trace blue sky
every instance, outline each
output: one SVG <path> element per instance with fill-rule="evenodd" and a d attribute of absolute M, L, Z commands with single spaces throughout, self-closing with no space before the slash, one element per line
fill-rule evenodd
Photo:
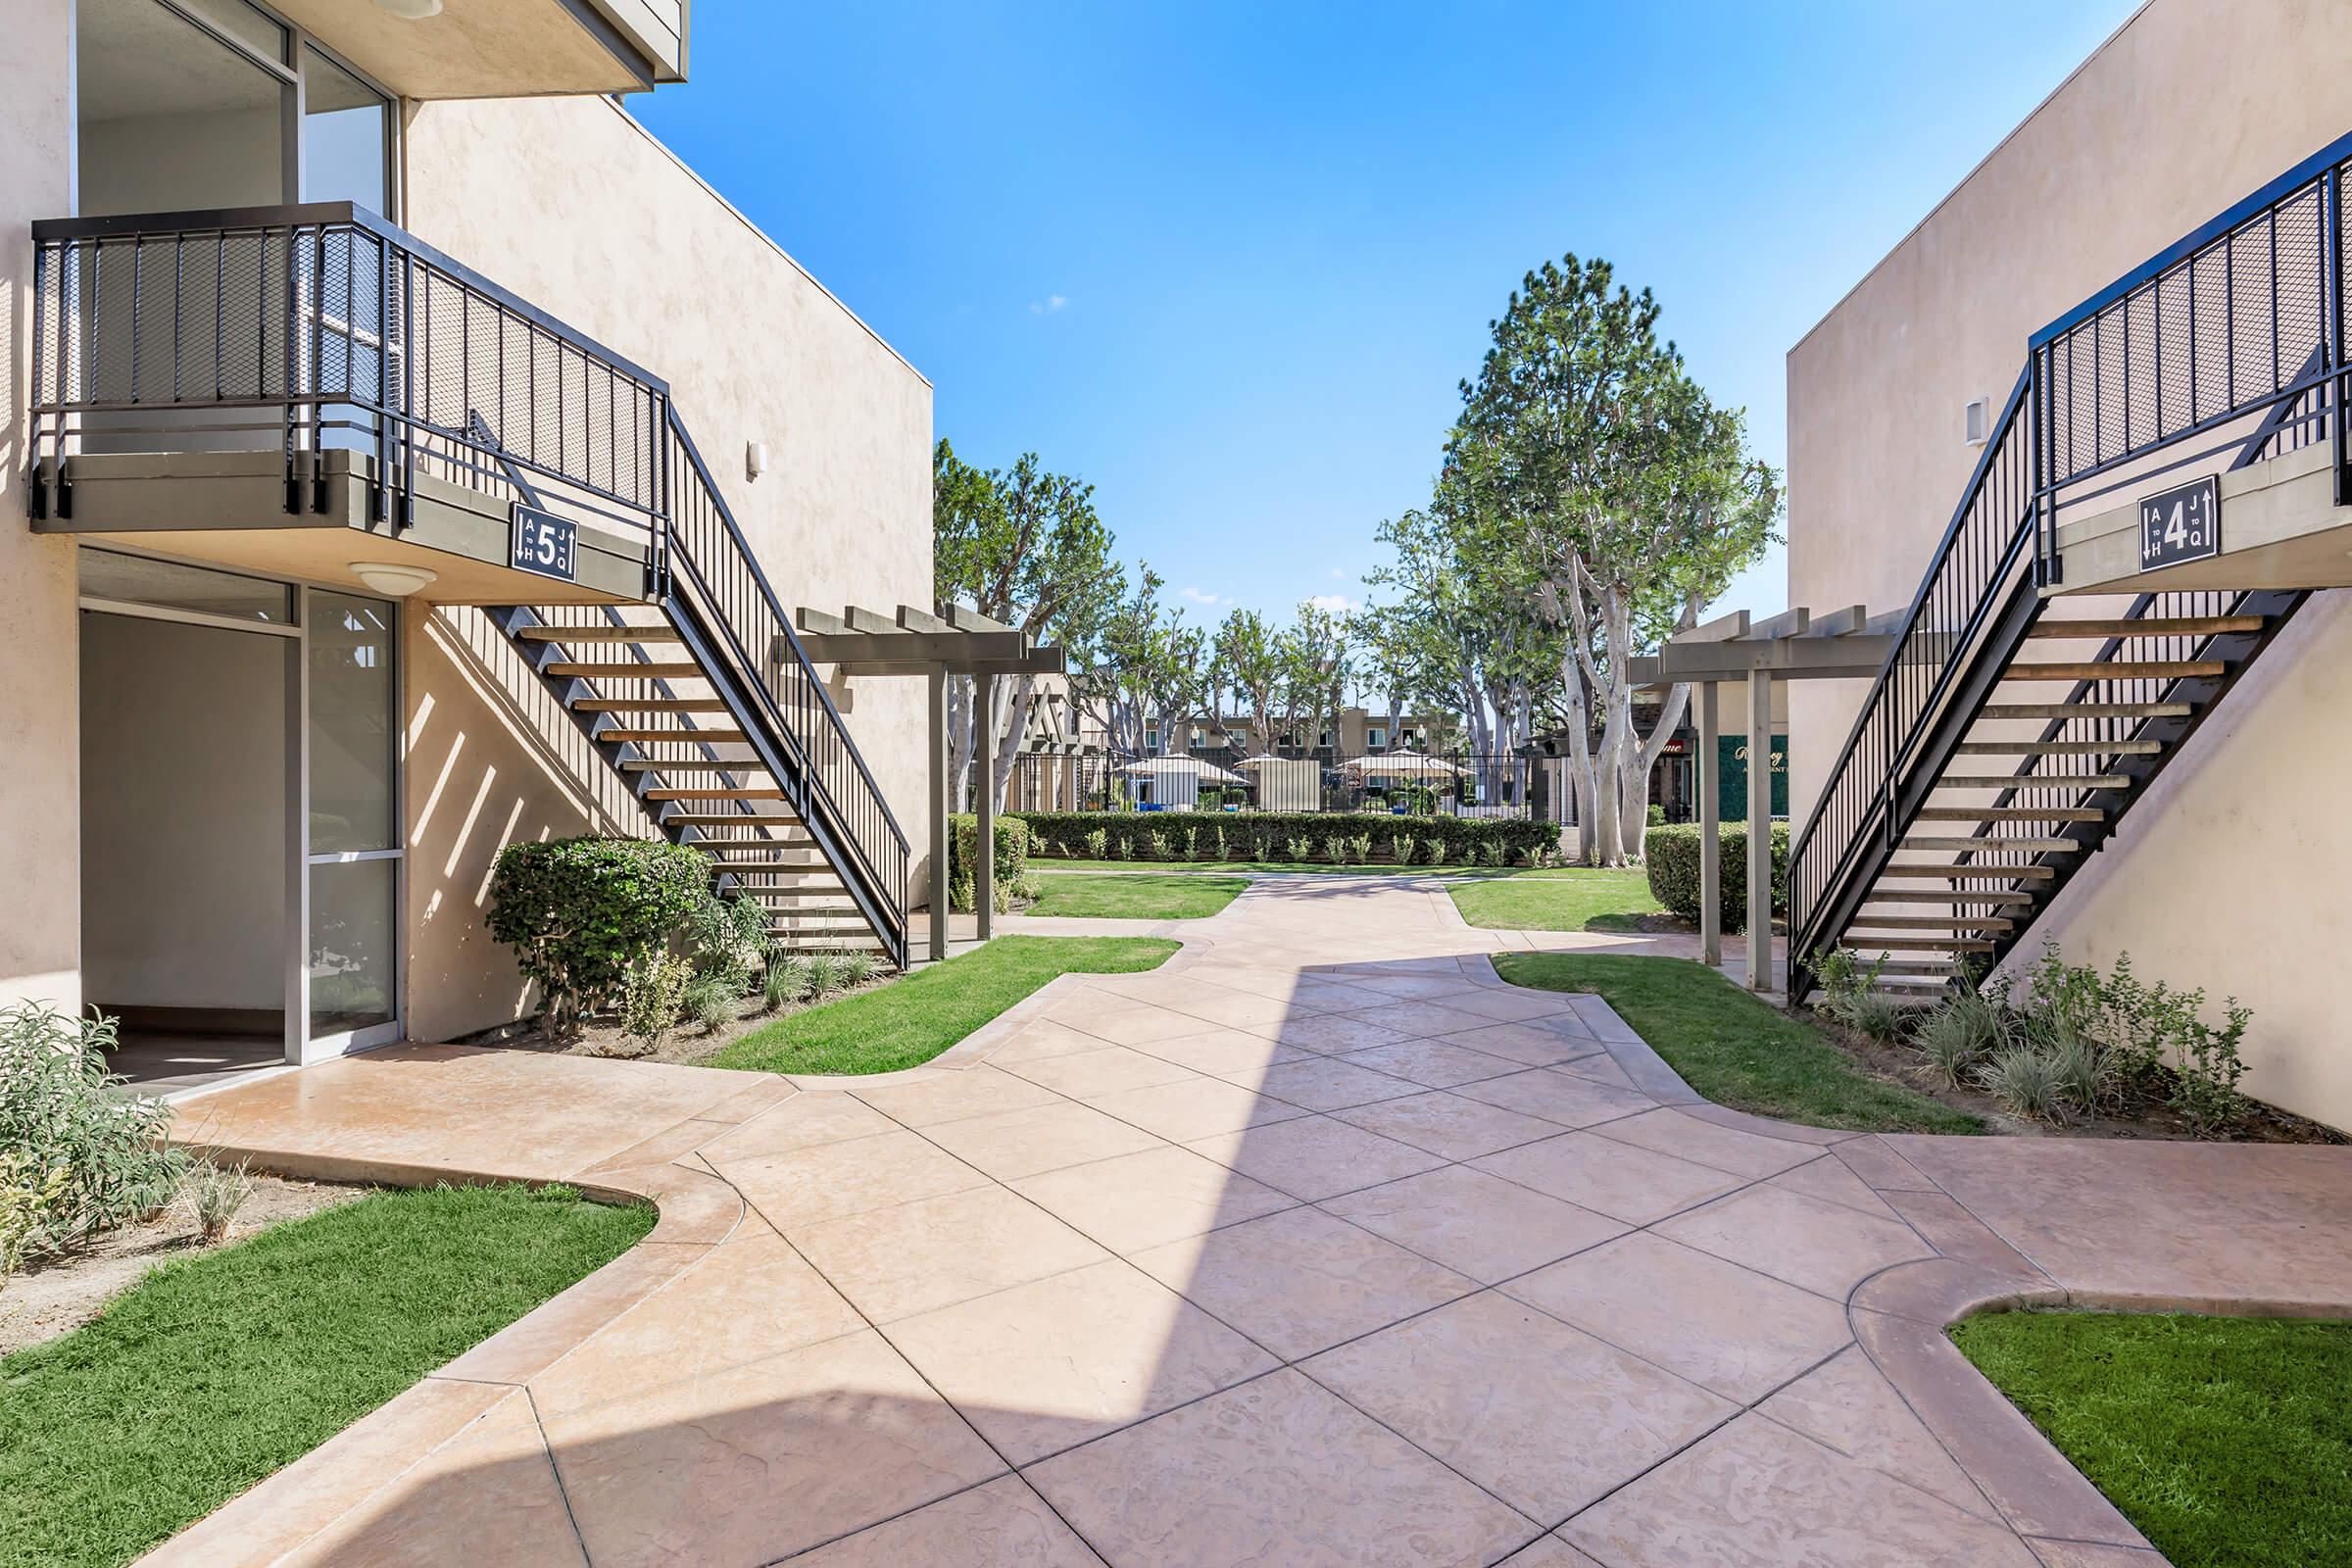
<path fill-rule="evenodd" d="M 1148 559 L 1202 621 L 1236 604 L 1280 613 L 1311 595 L 1362 600 L 1377 520 L 1424 501 L 1438 447 L 1495 313 L 1528 268 L 1568 251 L 1604 257 L 1660 298 L 1664 325 L 1719 401 L 1746 407 L 1757 453 L 1783 466 L 1786 351 L 2133 7 L 2126 0 L 1633 5 L 1537 4 L 787 6 L 763 0 L 697 0 L 689 84 L 631 99 L 631 109 L 935 382 L 935 425 L 968 461 L 1001 466 L 1025 450 L 1091 480 L 1126 560 Z M 1787 602 L 1778 549 L 1718 607 L 1771 612 Z"/>

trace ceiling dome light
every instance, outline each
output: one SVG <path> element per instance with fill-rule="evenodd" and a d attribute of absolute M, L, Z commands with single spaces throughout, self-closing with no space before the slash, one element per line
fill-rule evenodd
<path fill-rule="evenodd" d="M 414 21 L 426 19 L 439 14 L 443 8 L 443 0 L 375 0 L 376 6 L 399 19 Z"/>
<path fill-rule="evenodd" d="M 438 577 L 432 570 L 404 564 L 373 563 L 355 563 L 350 565 L 351 571 L 369 589 L 393 598 L 405 597 L 432 584 Z"/>

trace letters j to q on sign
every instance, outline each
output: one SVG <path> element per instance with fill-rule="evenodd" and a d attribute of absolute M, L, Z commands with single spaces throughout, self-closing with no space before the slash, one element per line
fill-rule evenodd
<path fill-rule="evenodd" d="M 566 581 L 575 581 L 576 522 L 518 503 L 513 508 L 511 541 L 511 564 L 516 568 Z"/>
<path fill-rule="evenodd" d="M 2217 477 L 2212 476 L 2141 499 L 2139 506 L 2139 565 L 2142 571 L 2213 557 L 2220 553 L 2220 499 Z"/>

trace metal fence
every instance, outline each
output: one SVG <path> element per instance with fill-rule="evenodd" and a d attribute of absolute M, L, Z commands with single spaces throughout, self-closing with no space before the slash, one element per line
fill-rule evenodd
<path fill-rule="evenodd" d="M 1474 818 L 1574 820 L 1565 760 L 1519 754 L 1443 753 L 1385 773 L 1379 760 L 1366 769 L 1348 768 L 1320 750 L 1259 754 L 1228 762 L 1213 755 L 1156 758 L 1106 753 L 1078 754 L 1023 753 L 1015 756 L 1002 806 L 1007 812 L 1208 810 L 1213 811 L 1363 811 Z"/>

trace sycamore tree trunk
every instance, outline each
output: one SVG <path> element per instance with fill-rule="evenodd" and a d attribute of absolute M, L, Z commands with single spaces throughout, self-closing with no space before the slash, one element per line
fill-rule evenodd
<path fill-rule="evenodd" d="M 951 676 L 948 683 L 950 766 L 949 791 L 951 809 L 960 813 L 972 799 L 970 792 L 971 763 L 974 753 L 972 730 L 972 676 Z"/>
<path fill-rule="evenodd" d="M 998 732 L 993 738 L 995 755 L 992 774 L 995 805 L 1001 810 L 1004 808 L 1005 794 L 1025 728 L 1028 711 L 1034 694 L 1035 676 L 1026 674 L 1017 677 L 993 676 L 992 718 Z"/>

